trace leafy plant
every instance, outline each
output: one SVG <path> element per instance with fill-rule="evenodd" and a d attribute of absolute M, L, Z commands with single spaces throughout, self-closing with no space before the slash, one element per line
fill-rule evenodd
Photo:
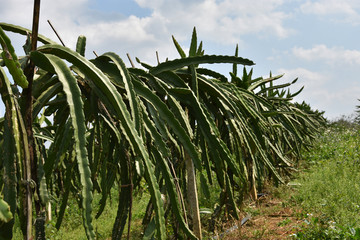
<path fill-rule="evenodd" d="M 302 146 L 310 145 L 318 128 L 325 122 L 321 114 L 314 114 L 290 101 L 302 90 L 292 94 L 284 89 L 293 83 L 278 85 L 273 83 L 282 76 L 252 79 L 252 70 L 248 73 L 246 67 L 254 64 L 251 60 L 235 56 L 206 55 L 202 47 L 202 42 L 198 45 L 196 31 L 194 27 L 188 57 L 173 36 L 174 44 L 181 58 L 160 63 L 156 66 L 151 66 L 137 59 L 142 68 L 127 68 L 119 56 L 110 51 L 90 60 L 85 57 L 86 37 L 79 36 L 75 52 L 23 27 L 0 23 L 2 29 L 25 35 L 32 34 L 28 45 L 33 47 L 20 58 L 29 64 L 19 65 L 9 41 L 2 32 L 2 60 L 0 93 L 5 104 L 5 117 L 0 120 L 1 148 L 6 149 L 0 157 L 4 200 L 9 204 L 12 214 L 19 217 L 23 234 L 29 237 L 32 233 L 32 201 L 36 202 L 36 238 L 45 239 L 44 220 L 46 206 L 55 198 L 60 202 L 55 227 L 60 228 L 70 194 L 77 196 L 87 238 L 94 239 L 96 234 L 92 223 L 93 199 L 94 191 L 101 194 L 100 206 L 95 218 L 100 217 L 114 186 L 118 186 L 118 205 L 112 233 L 112 239 L 121 239 L 127 222 L 130 233 L 134 189 L 146 188 L 151 196 L 144 219 L 144 238 L 165 239 L 167 234 L 166 223 L 171 215 L 177 224 L 172 224 L 174 235 L 184 235 L 191 239 L 201 238 L 201 224 L 197 193 L 199 186 L 204 196 L 209 197 L 209 184 L 219 188 L 218 208 L 212 213 L 212 219 L 218 218 L 223 211 L 238 219 L 238 205 L 248 193 L 256 200 L 256 191 L 266 179 L 272 178 L 276 182 L 283 182 L 283 174 L 291 171 Z M 230 82 L 224 75 L 199 66 L 214 63 L 229 63 L 234 65 Z M 12 221 L 2 226 L 0 233 L 6 233 L 5 239 L 11 239 Z M 3 70 L 4 64 L 8 68 L 14 83 L 13 85 Z M 237 65 L 243 65 L 243 77 L 237 77 Z M 44 45 L 38 48 L 32 46 L 38 38 Z M 185 202 L 186 196 L 195 200 Z M 27 76 L 28 86 L 22 76 Z"/>

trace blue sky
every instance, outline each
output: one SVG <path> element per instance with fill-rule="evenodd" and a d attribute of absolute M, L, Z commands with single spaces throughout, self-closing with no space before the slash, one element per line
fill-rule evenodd
<path fill-rule="evenodd" d="M 87 36 L 87 57 L 93 58 L 92 50 L 99 54 L 109 51 L 117 52 L 128 65 L 126 53 L 152 64 L 156 64 L 155 51 L 159 52 L 160 61 L 179 57 L 171 40 L 172 34 L 187 50 L 193 27 L 197 27 L 198 39 L 203 41 L 205 52 L 209 54 L 233 54 L 237 43 L 239 46 L 239 55 L 255 61 L 254 75 L 267 77 L 270 71 L 275 75 L 285 74 L 281 81 L 291 81 L 297 77 L 298 81 L 291 89 L 293 93 L 302 86 L 306 87 L 296 100 L 308 102 L 313 108 L 325 111 L 325 116 L 332 119 L 353 113 L 360 97 L 360 1 L 355 0 L 214 0 L 63 0 L 59 1 L 41 1 L 40 32 L 48 37 L 57 40 L 46 21 L 51 21 L 68 47 L 74 48 L 78 34 Z M 0 21 L 31 28 L 33 0 L 0 0 Z M 212 68 L 225 74 L 231 71 L 231 65 L 213 65 Z M 20 56 L 24 39 L 11 36 Z"/>

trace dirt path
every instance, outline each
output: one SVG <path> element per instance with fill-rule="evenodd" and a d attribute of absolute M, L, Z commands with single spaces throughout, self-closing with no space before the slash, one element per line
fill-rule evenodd
<path fill-rule="evenodd" d="M 305 224 L 302 218 L 301 212 L 294 207 L 293 206 L 289 207 L 286 201 L 276 198 L 271 195 L 265 195 L 256 202 L 250 203 L 244 210 L 248 215 L 249 219 L 240 227 L 241 221 L 236 222 L 232 222 L 233 226 L 229 225 L 223 228 L 228 230 L 224 232 L 219 236 L 212 239 L 224 239 L 228 240 L 237 239 L 260 239 L 264 240 L 287 239 L 292 239 L 290 235 L 298 232 L 300 226 Z M 247 216 L 242 216 L 242 220 Z"/>

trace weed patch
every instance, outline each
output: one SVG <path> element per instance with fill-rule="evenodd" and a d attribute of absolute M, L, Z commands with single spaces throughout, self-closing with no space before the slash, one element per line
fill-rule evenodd
<path fill-rule="evenodd" d="M 308 166 L 307 170 L 300 173 L 297 179 L 299 185 L 292 198 L 307 214 L 304 220 L 306 224 L 298 233 L 293 236 L 297 239 L 360 239 L 359 231 L 360 223 L 360 170 L 359 155 L 360 157 L 358 131 L 355 125 L 333 124 L 318 140 L 314 148 L 309 152 L 304 155 Z"/>

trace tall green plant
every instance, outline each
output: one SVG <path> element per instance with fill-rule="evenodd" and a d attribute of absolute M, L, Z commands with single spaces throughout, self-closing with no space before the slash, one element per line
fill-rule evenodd
<path fill-rule="evenodd" d="M 218 217 L 223 209 L 238 219 L 238 205 L 250 191 L 256 199 L 256 190 L 265 178 L 272 178 L 281 183 L 283 173 L 291 169 L 301 146 L 311 143 L 312 133 L 323 120 L 289 101 L 296 94 L 284 93 L 283 89 L 291 85 L 272 85 L 281 76 L 252 79 L 252 69 L 248 74 L 244 66 L 242 79 L 237 76 L 237 65 L 249 66 L 255 64 L 250 60 L 236 56 L 206 55 L 201 44 L 197 45 L 197 36 L 194 28 L 188 57 L 173 36 L 173 40 L 181 58 L 160 63 L 155 67 L 139 61 L 143 68 L 127 68 L 118 55 L 110 52 L 90 60 L 84 57 L 86 38 L 80 35 L 75 51 L 57 44 L 42 36 L 38 38 L 45 44 L 27 55 L 38 69 L 34 77 L 31 93 L 34 142 L 38 174 L 26 181 L 27 137 L 23 117 L 26 99 L 24 94 L 17 94 L 19 85 L 10 83 L 1 66 L 1 78 L 0 93 L 6 108 L 5 115 L 0 124 L 1 145 L 10 151 L 0 157 L 4 201 L 8 203 L 13 216 L 17 216 L 15 209 L 25 208 L 21 190 L 27 187 L 33 187 L 40 198 L 42 209 L 53 198 L 59 199 L 60 207 L 56 227 L 60 228 L 66 209 L 67 201 L 71 195 L 78 198 L 82 211 L 83 223 L 88 239 L 95 239 L 92 223 L 92 196 L 96 191 L 102 196 L 96 218 L 102 214 L 112 187 L 119 186 L 119 203 L 112 234 L 113 239 L 121 239 L 127 220 L 131 222 L 132 189 L 141 187 L 142 179 L 146 181 L 151 198 L 145 218 L 145 238 L 166 239 L 166 218 L 172 214 L 178 224 L 173 224 L 174 232 L 184 235 L 191 239 L 201 238 L 201 223 L 196 214 L 189 217 L 187 213 L 190 208 L 195 212 L 199 205 L 196 199 L 191 203 L 184 202 L 183 198 L 191 189 L 194 194 L 200 189 L 209 196 L 208 184 L 217 185 L 222 190 L 219 199 L 219 206 L 212 218 Z M 228 63 L 233 64 L 230 82 L 224 75 L 202 67 L 201 64 Z M 29 30 L 17 26 L 1 23 L 5 30 L 25 35 Z M 0 235 L 5 227 L 12 230 L 12 221 L 0 228 Z M 184 183 L 191 177 L 195 180 L 189 185 Z M 16 67 L 16 75 L 25 70 Z M 24 229 L 27 221 L 20 221 Z M 22 210 L 18 216 L 23 219 Z M 195 183 L 200 178 L 200 184 Z"/>

